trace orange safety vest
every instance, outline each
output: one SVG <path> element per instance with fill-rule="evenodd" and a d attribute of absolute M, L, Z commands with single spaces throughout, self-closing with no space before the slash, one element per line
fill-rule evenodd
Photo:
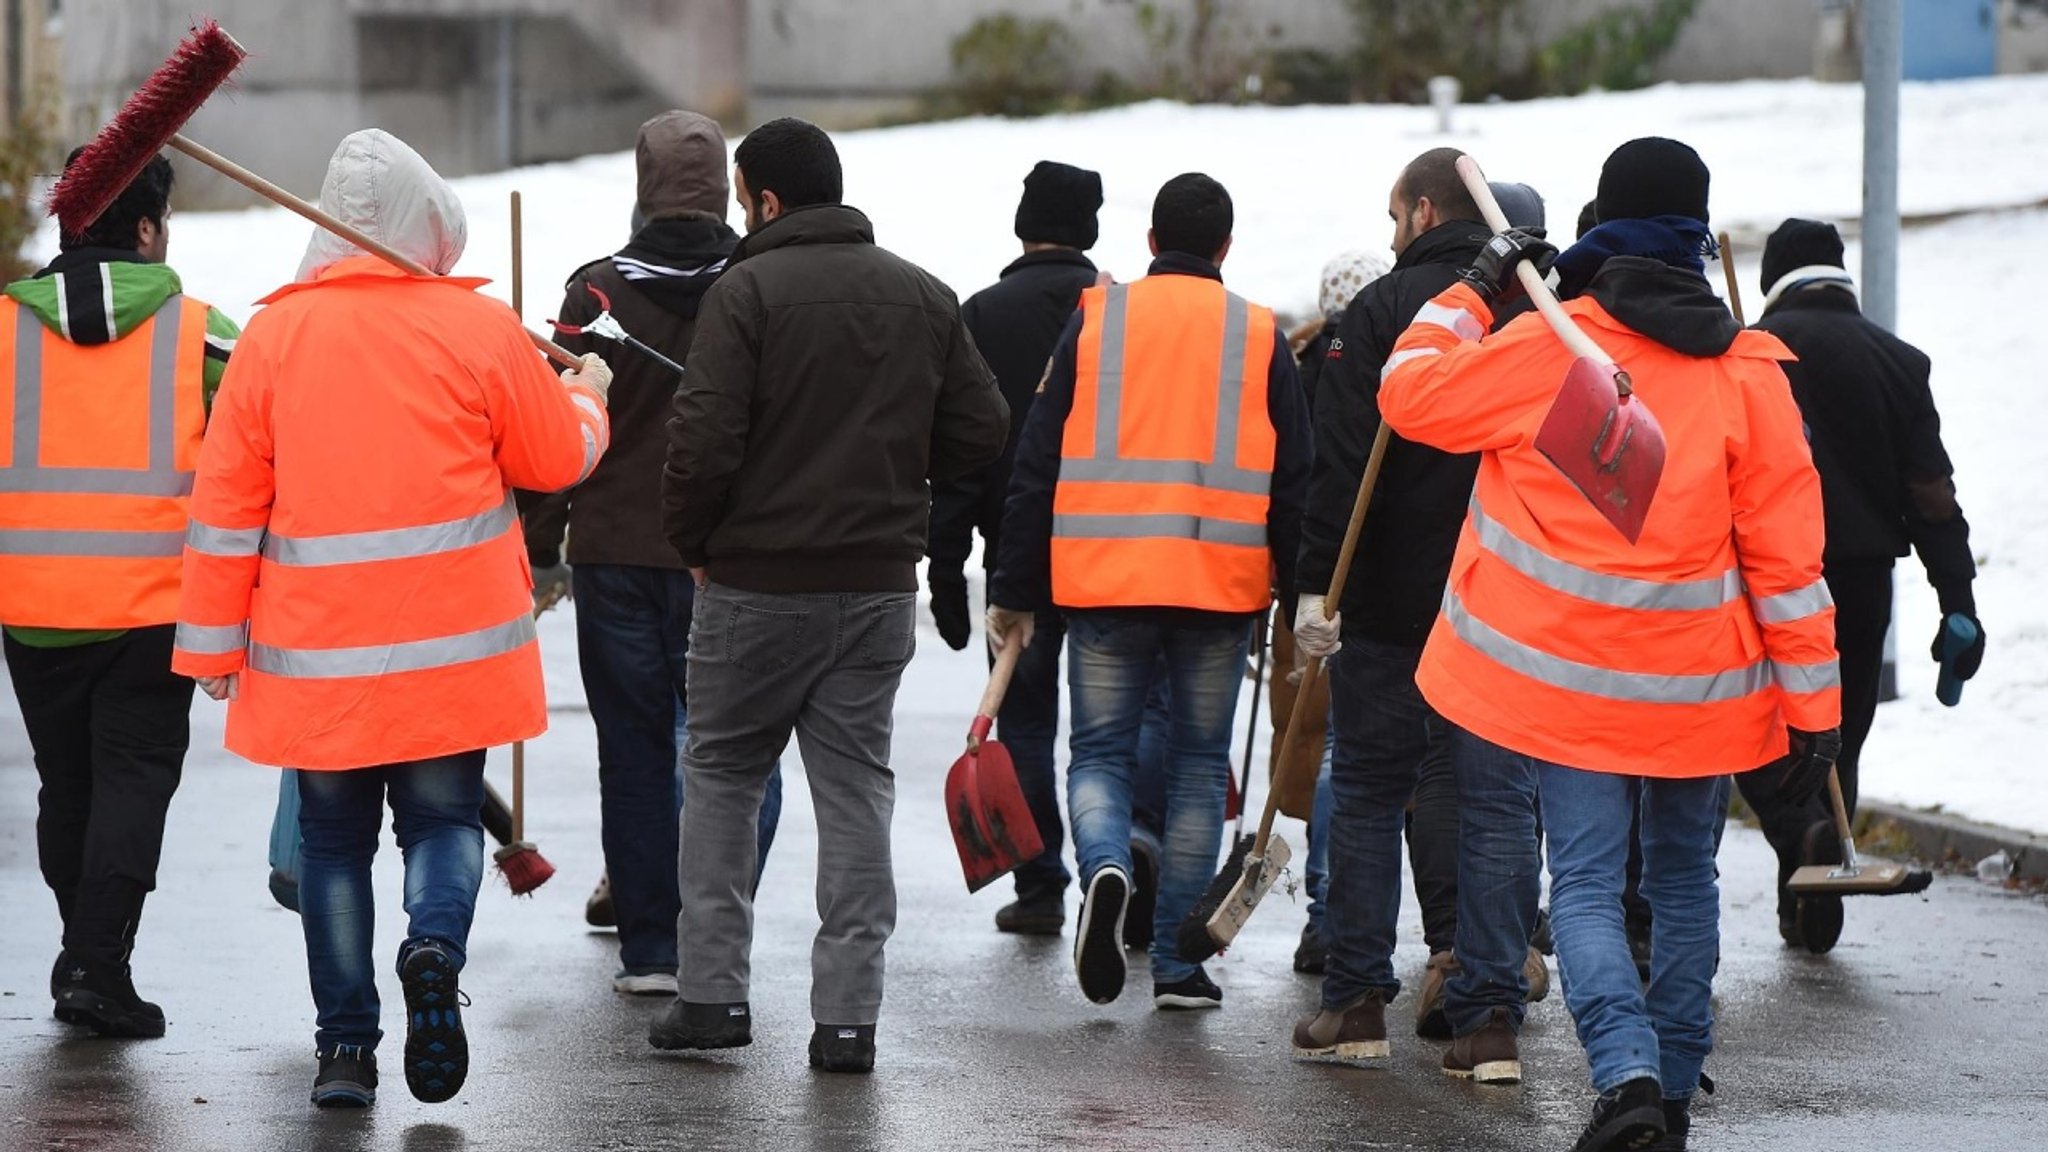
<path fill-rule="evenodd" d="M 418 761 L 534 737 L 547 726 L 525 550 L 508 488 L 556 491 L 588 476 L 608 442 L 602 400 L 584 385 L 568 389 L 533 349 L 508 309 L 471 291 L 481 280 L 407 278 L 373 257 L 357 257 L 272 295 L 241 337 L 219 394 L 199 462 L 173 667 L 192 676 L 240 675 L 240 696 L 229 704 L 225 743 L 256 763 L 322 771 Z"/>
<path fill-rule="evenodd" d="M 203 383 L 207 305 L 175 294 L 150 319 L 118 341 L 92 346 L 74 344 L 45 327 L 26 305 L 0 306 L 0 350 L 11 350 L 12 374 L 0 372 L 0 620 L 16 626 L 80 630 L 125 629 L 169 624 L 177 618 L 182 543 L 194 470 L 205 426 Z"/>
<path fill-rule="evenodd" d="M 1819 481 L 1779 362 L 1794 357 L 1775 336 L 1744 330 L 1720 357 L 1687 357 L 1630 330 L 1585 296 L 1564 308 L 1628 373 L 1665 434 L 1668 456 L 1640 540 L 1632 546 L 1532 443 L 1573 358 L 1540 317 L 1529 314 L 1479 343 L 1493 316 L 1476 294 L 1461 284 L 1436 297 L 1397 342 L 1378 396 L 1383 417 L 1402 436 L 1455 452 L 1481 451 L 1481 465 L 1438 619 L 1416 675 L 1419 689 L 1442 716 L 1492 743 L 1553 763 L 1594 771 L 1674 778 L 1719 775 L 1756 768 L 1786 753 L 1786 724 L 1813 731 L 1840 724 L 1840 693 L 1832 601 L 1822 577 L 1823 523 Z"/>
<path fill-rule="evenodd" d="M 1065 424 L 1051 538 L 1053 601 L 1062 608 L 1177 607 L 1229 613 L 1261 612 L 1271 601 L 1267 520 L 1277 436 L 1268 409 L 1268 375 L 1278 331 L 1272 314 L 1204 277 L 1169 274 L 1084 291 L 1073 406 Z"/>

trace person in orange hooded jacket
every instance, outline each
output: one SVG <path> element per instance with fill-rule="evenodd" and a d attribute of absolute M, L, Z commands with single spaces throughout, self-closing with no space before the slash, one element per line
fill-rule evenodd
<path fill-rule="evenodd" d="M 1379 398 L 1384 419 L 1402 436 L 1454 452 L 1481 452 L 1479 475 L 1438 617 L 1416 678 L 1425 697 L 1453 725 L 1452 758 L 1462 797 L 1460 898 L 1487 905 L 1487 916 L 1461 906 L 1457 943 L 1467 1005 L 1453 988 L 1454 1043 L 1445 1070 L 1483 1077 L 1490 1061 L 1514 1060 L 1522 965 L 1539 882 L 1535 812 L 1539 794 L 1552 880 L 1552 923 L 1567 999 L 1600 1096 L 1577 1150 L 1683 1147 L 1690 1105 L 1712 1042 L 1711 986 L 1718 955 L 1717 831 L 1725 818 L 1726 776 L 1785 756 L 1790 738 L 1795 788 L 1818 788 L 1839 747 L 1840 693 L 1831 601 L 1821 577 L 1823 534 L 1820 486 L 1783 370 L 1789 351 L 1770 334 L 1743 330 L 1706 284 L 1708 170 L 1692 148 L 1656 137 L 1626 143 L 1607 160 L 1599 181 L 1599 225 L 1557 260 L 1570 317 L 1630 374 L 1636 398 L 1660 421 L 1668 451 L 1639 536 L 1632 540 L 1606 519 L 1537 442 L 1574 356 L 1537 315 L 1524 316 L 1482 340 L 1524 260 L 1545 267 L 1556 249 L 1515 230 L 1494 238 L 1460 280 L 1420 312 L 1389 358 Z M 1653 910 L 1652 973 L 1646 992 L 1625 941 L 1621 903 L 1633 778 L 1641 778 L 1642 890 Z"/>
<path fill-rule="evenodd" d="M 466 221 L 453 191 L 402 141 L 371 129 L 343 139 L 322 187 L 321 208 L 435 272 L 413 277 L 325 232 L 316 232 L 296 281 L 265 298 L 225 379 L 198 459 L 173 664 L 215 699 L 228 699 L 227 748 L 255 762 L 302 770 L 300 901 L 318 1024 L 316 1106 L 365 1106 L 374 1100 L 379 1007 L 374 977 L 370 872 L 387 795 L 406 868 L 410 930 L 397 958 L 407 1008 L 406 1081 L 414 1096 L 431 1103 L 453 1097 L 467 1073 L 467 1042 L 458 1007 L 458 978 L 482 872 L 482 777 L 486 748 L 540 735 L 547 721 L 526 559 L 510 489 L 562 489 L 588 476 L 608 443 L 608 368 L 594 355 L 558 381 L 507 307 L 474 292 L 484 281 L 446 276 L 464 249 Z"/>

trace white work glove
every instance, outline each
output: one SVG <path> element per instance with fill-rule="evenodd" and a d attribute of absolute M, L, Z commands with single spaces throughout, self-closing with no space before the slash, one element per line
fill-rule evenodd
<path fill-rule="evenodd" d="M 985 620 L 988 646 L 992 654 L 999 654 L 1007 645 L 1010 634 L 1014 631 L 1018 634 L 1020 648 L 1028 648 L 1035 632 L 1035 612 L 1013 610 L 992 605 L 987 609 Z"/>
<path fill-rule="evenodd" d="M 1326 619 L 1324 615 L 1325 597 L 1321 595 L 1303 595 L 1299 599 L 1294 628 L 1294 635 L 1298 653 L 1310 659 L 1327 659 L 1341 649 L 1341 613 L 1332 614 Z"/>
<path fill-rule="evenodd" d="M 608 392 L 614 376 L 607 363 L 596 353 L 587 353 L 582 357 L 580 367 L 574 370 L 564 370 L 561 374 L 565 384 L 581 384 L 589 387 L 598 394 L 599 398 L 608 405 Z"/>

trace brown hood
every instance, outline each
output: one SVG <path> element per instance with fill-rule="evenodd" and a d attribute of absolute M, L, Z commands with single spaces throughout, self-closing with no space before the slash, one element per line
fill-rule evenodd
<path fill-rule="evenodd" d="M 704 213 L 723 221 L 726 215 L 730 193 L 726 141 L 716 121 L 696 113 L 676 110 L 654 117 L 640 127 L 636 149 L 637 210 L 644 222 L 687 213 Z"/>

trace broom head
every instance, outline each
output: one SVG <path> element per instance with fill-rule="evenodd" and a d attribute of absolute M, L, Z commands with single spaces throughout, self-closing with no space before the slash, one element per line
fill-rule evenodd
<path fill-rule="evenodd" d="M 1825 896 L 1913 894 L 1923 891 L 1932 884 L 1932 872 L 1885 859 L 1862 857 L 1855 868 L 1825 864 L 1808 865 L 1797 869 L 1788 882 L 1788 889 L 1796 894 Z"/>
<path fill-rule="evenodd" d="M 510 889 L 515 896 L 529 895 L 555 875 L 556 869 L 539 851 L 535 843 L 517 840 L 497 850 L 494 858 Z"/>
<path fill-rule="evenodd" d="M 126 101 L 111 121 L 89 142 L 52 188 L 46 206 L 67 236 L 81 235 L 114 201 L 246 58 L 246 51 L 214 21 L 208 20 L 191 30 L 172 55 Z"/>
<path fill-rule="evenodd" d="M 1176 948 L 1183 961 L 1200 964 L 1230 945 L 1261 900 L 1268 893 L 1291 858 L 1291 852 L 1282 838 L 1271 836 L 1263 857 L 1251 856 L 1254 837 L 1240 837 L 1221 870 L 1177 930 Z"/>

